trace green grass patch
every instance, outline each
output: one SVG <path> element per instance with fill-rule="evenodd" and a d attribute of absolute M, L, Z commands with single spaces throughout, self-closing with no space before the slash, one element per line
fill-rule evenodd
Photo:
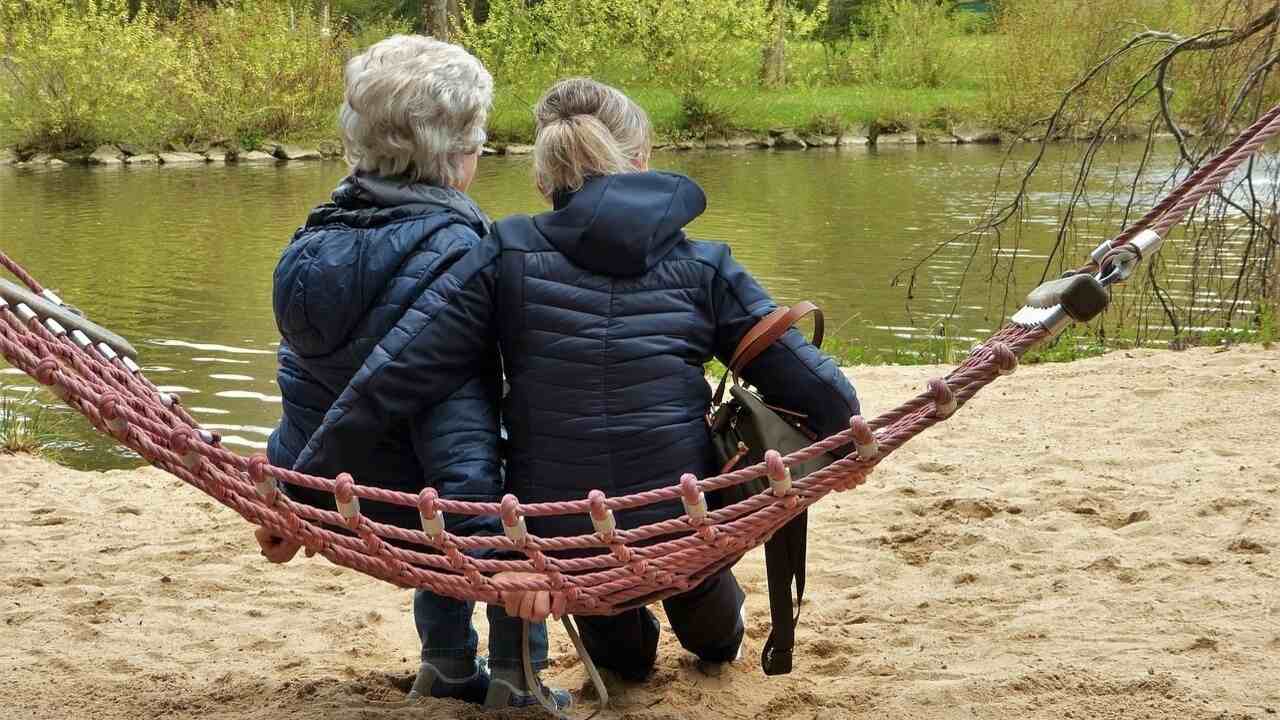
<path fill-rule="evenodd" d="M 9 454 L 23 453 L 52 458 L 56 453 L 56 446 L 61 438 L 62 420 L 50 410 L 32 398 L 17 399 L 6 387 L 0 386 L 0 453 Z"/>
<path fill-rule="evenodd" d="M 1256 343 L 1270 349 L 1280 337 L 1280 303 L 1262 304 L 1245 327 L 1228 327 L 1197 331 L 1184 331 L 1170 342 L 1170 347 L 1174 349 L 1183 349 L 1191 347 L 1225 347 L 1242 344 Z"/>
<path fill-rule="evenodd" d="M 904 89 L 874 85 L 843 87 L 799 87 L 768 90 L 757 88 L 710 88 L 697 92 L 696 107 L 714 115 L 716 121 L 708 135 L 726 132 L 763 133 L 774 128 L 793 128 L 806 131 L 871 125 L 916 127 L 930 125 L 930 118 L 977 118 L 984 96 L 978 87 L 960 87 Z M 703 136 L 705 113 L 691 123 L 688 98 L 674 89 L 641 86 L 621 87 L 648 112 L 660 141 Z M 499 87 L 490 121 L 490 137 L 497 142 L 531 142 L 533 137 L 532 108 L 541 89 Z"/>

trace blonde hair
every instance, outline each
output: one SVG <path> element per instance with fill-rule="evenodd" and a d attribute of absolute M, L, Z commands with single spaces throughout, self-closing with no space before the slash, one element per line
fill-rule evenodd
<path fill-rule="evenodd" d="M 346 158 L 355 170 L 386 176 L 406 176 L 411 180 L 446 187 L 463 178 L 462 158 L 477 151 L 486 140 L 484 128 L 493 93 L 493 80 L 480 61 L 458 46 L 421 36 L 396 35 L 380 41 L 345 64 L 345 95 L 339 118 Z"/>
<path fill-rule="evenodd" d="M 617 89 L 588 78 L 571 78 L 558 82 L 545 93 L 535 108 L 536 136 L 534 155 L 534 175 L 539 190 L 548 197 L 558 192 L 573 192 L 581 189 L 587 178 L 633 171 L 647 161 L 651 147 L 651 133 L 649 120 L 645 111 Z"/>

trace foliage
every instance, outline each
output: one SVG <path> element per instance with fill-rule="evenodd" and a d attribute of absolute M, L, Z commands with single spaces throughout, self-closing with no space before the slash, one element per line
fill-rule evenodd
<path fill-rule="evenodd" d="M 1138 33 L 1151 27 L 1182 34 L 1219 26 L 1224 19 L 1220 3 L 1202 3 L 1195 0 L 1150 0 L 1139 4 L 1128 0 L 1065 0 L 1047 3 L 1036 0 L 1005 0 L 1000 7 L 994 51 L 988 59 L 992 75 L 989 86 L 988 111 L 1006 127 L 1017 127 L 1052 112 L 1062 94 L 1107 54 Z M 1162 51 L 1155 47 L 1128 55 L 1108 69 L 1087 90 L 1073 110 L 1076 123 L 1094 117 L 1115 105 Z M 1207 66 L 1192 60 L 1182 66 L 1174 88 L 1176 99 L 1186 113 L 1198 113 L 1197 104 L 1219 100 L 1219 93 L 1209 90 L 1215 75 Z"/>
<path fill-rule="evenodd" d="M 862 15 L 871 43 L 871 72 L 880 83 L 901 87 L 940 87 L 954 80 L 957 73 L 957 56 L 952 38 L 966 33 L 967 21 L 963 16 L 951 13 L 948 7 L 933 0 L 882 0 Z"/>
<path fill-rule="evenodd" d="M 1258 343 L 1269 349 L 1278 339 L 1277 321 L 1280 305 L 1264 302 L 1259 305 L 1254 316 L 1245 327 L 1224 327 L 1193 331 L 1185 331 L 1179 334 L 1170 342 L 1170 346 L 1175 349 L 1199 346 L 1228 346 L 1246 343 Z"/>
<path fill-rule="evenodd" d="M 243 0 L 214 7 L 191 5 L 175 20 L 167 23 L 143 6 L 131 15 L 126 0 L 88 0 L 82 8 L 57 0 L 5 0 L 0 6 L 5 53 L 0 70 L 0 115 L 9 134 L 2 140 L 49 150 L 92 146 L 106 142 L 126 142 L 150 147 L 201 140 L 243 140 L 255 137 L 302 137 L 329 133 L 342 92 L 341 71 L 351 43 L 346 33 L 325 34 L 306 3 L 290 5 L 260 0 Z"/>
<path fill-rule="evenodd" d="M 529 6 L 524 0 L 495 0 L 489 4 L 487 21 L 479 23 L 465 13 L 460 40 L 483 60 L 501 83 L 527 84 L 531 69 L 537 68 L 539 82 L 571 74 L 589 74 L 615 84 L 660 83 L 681 93 L 713 87 L 754 85 L 761 49 L 769 37 L 769 17 L 764 0 L 704 0 L 700 2 L 667 2 L 663 0 L 623 0 L 607 3 L 591 3 L 578 0 L 546 0 Z M 801 40 L 815 34 L 826 20 L 826 0 L 808 8 L 788 7 L 788 36 Z"/>
<path fill-rule="evenodd" d="M 46 455 L 51 453 L 60 436 L 59 432 L 60 426 L 57 417 L 42 405 L 32 400 L 18 400 L 9 392 L 9 388 L 0 385 L 0 453 L 10 454 L 21 453 Z"/>
<path fill-rule="evenodd" d="M 824 136 L 839 136 L 851 127 L 851 123 L 837 112 L 827 111 L 822 111 L 814 114 L 798 128 L 803 133 Z"/>
<path fill-rule="evenodd" d="M 190 139 L 228 139 L 242 142 L 249 137 L 297 137 L 329 131 L 342 98 L 342 66 L 348 50 L 348 36 L 323 33 L 317 20 L 305 4 L 296 6 L 253 0 L 211 8 L 198 8 L 188 13 L 171 29 L 179 42 L 194 82 L 191 90 L 170 99 L 179 104 L 185 123 L 179 136 Z"/>
<path fill-rule="evenodd" d="M 702 137 L 727 135 L 734 128 L 728 112 L 722 108 L 710 102 L 704 96 L 689 92 L 681 97 L 682 128 L 688 130 L 696 136 Z"/>
<path fill-rule="evenodd" d="M 57 150 L 110 140 L 135 142 L 172 134 L 182 120 L 177 107 L 157 99 L 190 90 L 189 77 L 183 72 L 182 51 L 177 40 L 160 32 L 158 17 L 144 9 L 130 18 L 127 5 L 120 0 L 88 0 L 81 10 L 57 0 L 6 0 L 0 4 L 0 32 L 4 39 L 4 55 L 0 60 L 0 112 L 7 141 Z"/>
<path fill-rule="evenodd" d="M 395 14 L 388 14 L 377 16 L 368 16 L 361 18 L 356 18 L 349 16 L 342 17 L 342 31 L 350 36 L 349 44 L 353 51 L 362 50 L 387 37 L 398 34 L 406 34 L 412 32 L 413 24 L 409 19 Z"/>
<path fill-rule="evenodd" d="M 1024 355 L 1021 362 L 1028 365 L 1046 363 L 1069 362 L 1085 358 L 1101 356 L 1110 348 L 1127 343 L 1118 343 L 1113 340 L 1110 345 L 1097 335 L 1091 334 L 1085 329 L 1074 326 L 1069 328 L 1048 345 L 1033 348 Z"/>

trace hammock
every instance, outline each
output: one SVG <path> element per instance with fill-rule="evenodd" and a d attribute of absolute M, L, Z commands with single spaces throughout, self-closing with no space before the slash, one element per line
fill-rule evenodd
<path fill-rule="evenodd" d="M 161 392 L 143 375 L 126 341 L 80 316 L 0 250 L 0 260 L 28 289 L 0 280 L 0 351 L 9 363 L 27 373 L 84 416 L 99 431 L 239 513 L 243 518 L 338 564 L 403 587 L 421 588 L 459 599 L 498 603 L 506 591 L 550 590 L 554 614 L 606 615 L 684 592 L 768 539 L 775 531 L 828 494 L 858 487 L 883 459 L 923 431 L 948 418 L 985 386 L 1016 369 L 1019 358 L 1034 345 L 1054 338 L 1073 321 L 1087 321 L 1106 308 L 1108 286 L 1128 279 L 1140 262 L 1157 252 L 1169 230 L 1280 129 L 1280 109 L 1277 105 L 1189 177 L 1137 223 L 1097 248 L 1083 268 L 1039 287 L 1001 330 L 979 346 L 952 373 L 929 382 L 927 391 L 874 419 L 852 418 L 849 429 L 778 460 L 774 452 L 761 464 L 710 478 L 683 477 L 666 488 L 612 498 L 597 491 L 578 501 L 525 504 L 509 494 L 499 503 L 460 502 L 439 497 L 430 487 L 415 495 L 360 485 L 354 477 L 321 478 L 270 465 L 263 454 L 244 457 L 221 446 L 218 435 L 201 428 L 172 394 Z M 590 515 L 594 533 L 568 537 L 538 537 L 526 531 L 526 516 Z M 685 515 L 629 530 L 616 527 L 613 513 L 675 499 L 683 501 Z M 361 499 L 418 508 L 422 530 L 378 524 L 360 514 Z M 444 530 L 443 513 L 501 517 L 504 537 L 459 537 Z M 709 513 L 704 493 L 767 476 L 769 489 L 728 507 Z M 333 493 L 338 513 L 294 502 L 278 489 L 280 483 Z M 851 443 L 856 451 L 805 477 L 792 479 L 788 467 Z M 485 548 L 515 551 L 519 559 L 476 559 L 463 552 Z M 502 570 L 536 573 L 536 580 L 493 580 Z M 570 558 L 552 556 L 554 551 L 574 551 Z"/>

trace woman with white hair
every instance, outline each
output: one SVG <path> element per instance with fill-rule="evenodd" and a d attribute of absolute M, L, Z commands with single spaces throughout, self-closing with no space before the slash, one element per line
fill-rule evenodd
<path fill-rule="evenodd" d="M 497 408 L 502 383 L 496 351 L 479 355 L 455 389 L 409 414 L 399 414 L 396 399 L 380 405 L 351 407 L 335 402 L 387 333 L 425 326 L 427 317 L 410 310 L 433 283 L 488 234 L 489 220 L 465 193 L 475 175 L 493 90 L 492 78 L 479 61 L 460 47 L 421 36 L 393 36 L 347 62 L 345 96 L 339 117 L 350 173 L 333 193 L 331 201 L 314 209 L 285 250 L 274 274 L 273 306 L 282 340 L 278 357 L 283 416 L 268 445 L 270 462 L 290 468 L 326 417 L 352 412 L 398 417 L 370 440 L 371 454 L 342 468 L 363 484 L 416 494 L 429 484 L 447 499 L 497 502 L 502 491 Z M 471 621 L 473 604 L 417 590 L 413 613 L 422 644 L 421 666 L 411 695 L 458 698 L 500 707 L 536 704 L 536 678 L 526 681 L 521 666 L 521 620 L 508 618 L 499 606 L 489 608 L 491 630 L 489 662 L 477 658 L 477 637 Z M 417 529 L 416 510 L 365 500 L 361 512 L 372 521 Z M 271 562 L 288 562 L 300 547 L 260 529 L 256 537 Z M 447 515 L 448 531 L 459 534 L 497 534 L 501 528 L 486 519 Z M 289 492 L 294 501 L 333 510 L 333 496 L 293 486 Z M 534 667 L 546 664 L 546 627 L 536 626 L 530 636 Z M 569 694 L 556 690 L 556 700 L 566 706 Z"/>

